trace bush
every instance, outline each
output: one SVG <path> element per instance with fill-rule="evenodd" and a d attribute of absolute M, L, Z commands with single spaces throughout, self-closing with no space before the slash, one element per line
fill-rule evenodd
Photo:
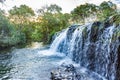
<path fill-rule="evenodd" d="M 15 25 L 10 22 L 1 12 L 0 14 L 0 45 L 1 43 L 0 47 L 6 47 L 18 44 L 18 43 L 22 43 L 25 42 L 25 38 L 24 34 L 19 31 L 15 28 Z"/>

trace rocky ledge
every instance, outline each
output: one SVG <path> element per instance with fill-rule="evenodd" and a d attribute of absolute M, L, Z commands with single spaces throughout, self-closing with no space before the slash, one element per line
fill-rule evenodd
<path fill-rule="evenodd" d="M 87 70 L 83 68 L 80 69 L 80 66 L 79 68 L 74 66 L 71 64 L 64 64 L 64 63 L 57 68 L 51 71 L 51 80 L 107 80 L 103 78 L 99 75 L 97 74 L 96 74 L 93 72 Z"/>

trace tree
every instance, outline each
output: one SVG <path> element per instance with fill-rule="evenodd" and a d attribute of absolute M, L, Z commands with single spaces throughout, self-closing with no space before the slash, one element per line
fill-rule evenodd
<path fill-rule="evenodd" d="M 18 7 L 14 6 L 13 9 L 9 10 L 10 16 L 9 16 L 11 20 L 12 18 L 12 21 L 19 24 L 23 24 L 26 20 L 27 23 L 31 17 L 35 15 L 34 11 L 32 10 L 33 9 L 25 5 L 20 5 L 20 7 Z"/>
<path fill-rule="evenodd" d="M 101 20 L 103 20 L 117 13 L 116 9 L 116 5 L 109 1 L 107 2 L 105 1 L 100 4 L 100 9 L 101 13 L 98 14 Z"/>
<path fill-rule="evenodd" d="M 55 4 L 51 4 L 49 7 L 48 5 L 42 6 L 42 8 L 37 11 L 40 15 L 44 15 L 44 13 L 53 13 L 53 14 L 57 13 L 61 13 L 62 9 L 61 7 Z"/>
<path fill-rule="evenodd" d="M 62 8 L 55 4 L 52 4 L 47 8 L 48 12 L 53 13 L 60 13 L 62 10 Z"/>
<path fill-rule="evenodd" d="M 109 1 L 107 2 L 105 1 L 101 3 L 100 6 L 95 6 L 97 5 L 87 3 L 79 6 L 74 9 L 71 13 L 73 18 L 72 17 L 73 21 L 79 22 L 82 21 L 80 22 L 85 23 L 85 19 L 91 17 L 92 16 L 96 16 L 97 20 L 103 20 L 117 13 L 116 9 L 116 5 Z"/>
<path fill-rule="evenodd" d="M 6 47 L 18 44 L 19 43 L 21 43 L 25 41 L 25 37 L 23 33 L 22 33 L 16 29 L 14 23 L 13 25 L 5 15 L 4 17 L 4 15 L 1 11 L 0 13 L 0 49 L 2 47 Z"/>
<path fill-rule="evenodd" d="M 14 23 L 18 23 L 23 24 L 26 20 L 27 22 L 29 17 L 30 19 L 30 17 L 35 15 L 33 10 L 29 7 L 25 5 L 20 5 L 20 7 L 18 7 L 14 6 L 13 9 L 9 10 L 10 16 L 10 18 L 14 21 L 16 22 Z"/>
<path fill-rule="evenodd" d="M 20 5 L 20 7 L 18 7 L 14 6 L 13 9 L 9 10 L 9 13 L 12 15 L 20 15 L 25 17 L 28 16 L 34 16 L 35 15 L 33 10 L 31 10 L 33 9 L 25 5 Z"/>
<path fill-rule="evenodd" d="M 10 20 L 15 24 L 16 24 L 17 29 L 24 33 L 25 33 L 27 40 L 29 40 L 29 36 L 28 36 L 31 31 L 30 32 L 31 28 L 32 27 L 27 26 L 30 24 L 30 21 L 33 15 L 34 16 L 35 15 L 34 11 L 29 7 L 25 5 L 20 5 L 20 7 L 18 7 L 14 6 L 13 9 L 9 10 L 10 15 L 9 16 Z"/>
<path fill-rule="evenodd" d="M 5 11 L 1 9 L 0 8 L 0 13 L 1 15 L 5 14 Z"/>
<path fill-rule="evenodd" d="M 41 35 L 42 33 L 41 39 L 44 43 L 45 41 L 45 44 L 50 42 L 51 38 L 54 33 L 67 27 L 69 23 L 69 21 L 68 21 L 70 17 L 69 14 L 62 14 L 61 11 L 63 9 L 55 4 L 53 4 L 49 6 L 41 7 L 43 8 L 38 10 L 40 11 L 38 11 L 40 15 L 39 15 L 38 19 L 39 17 L 38 21 L 39 20 L 41 25 L 40 30 Z"/>
<path fill-rule="evenodd" d="M 74 21 L 78 22 L 82 21 L 84 24 L 85 18 L 92 16 L 90 15 L 95 15 L 97 12 L 98 8 L 99 7 L 93 4 L 89 4 L 87 3 L 83 5 L 81 5 L 79 6 L 74 9 L 71 13 Z"/>

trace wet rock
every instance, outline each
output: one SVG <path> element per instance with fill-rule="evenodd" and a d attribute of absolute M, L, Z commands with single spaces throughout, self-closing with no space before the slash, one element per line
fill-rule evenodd
<path fill-rule="evenodd" d="M 72 64 L 66 65 L 67 64 L 63 64 L 58 68 L 56 69 L 51 72 L 51 80 L 79 80 L 78 77 L 79 79 L 79 75 L 76 74 L 76 70 L 74 66 Z"/>
<path fill-rule="evenodd" d="M 76 28 L 80 26 L 81 25 L 71 25 L 69 28 L 68 32 L 67 33 L 67 37 L 69 41 L 72 37 L 72 33 L 76 30 Z"/>
<path fill-rule="evenodd" d="M 90 36 L 90 41 L 92 42 L 96 42 L 98 39 L 99 28 L 101 27 L 101 22 L 95 22 L 92 24 Z"/>
<path fill-rule="evenodd" d="M 104 23 L 104 27 L 106 28 L 113 25 L 113 23 L 112 19 L 110 20 L 106 20 Z"/>
<path fill-rule="evenodd" d="M 116 76 L 116 80 L 120 80 L 120 43 L 117 50 L 118 54 L 118 59 L 116 64 L 116 68 L 117 70 L 116 71 L 117 75 Z"/>
<path fill-rule="evenodd" d="M 88 70 L 86 70 L 81 67 L 76 67 L 71 64 L 67 64 L 63 63 L 60 67 L 57 68 L 52 71 L 51 72 L 51 80 L 102 80 L 104 79 L 100 77 L 92 72 Z"/>

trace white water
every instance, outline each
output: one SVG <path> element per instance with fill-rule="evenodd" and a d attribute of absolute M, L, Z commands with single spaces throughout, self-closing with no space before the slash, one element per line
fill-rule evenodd
<path fill-rule="evenodd" d="M 72 57 L 73 51 L 75 48 L 74 49 L 75 45 L 79 45 L 77 44 L 75 44 L 77 36 L 78 38 L 79 36 L 79 40 L 80 38 L 82 43 L 82 32 L 85 27 L 81 26 L 79 26 L 74 32 L 72 35 L 72 38 L 70 42 L 71 43 L 70 46 L 70 53 L 68 55 L 72 60 L 73 55 Z"/>
<path fill-rule="evenodd" d="M 103 57 L 106 59 L 106 65 L 104 65 L 105 67 L 100 70 L 103 70 L 104 72 L 107 71 L 107 72 L 101 75 L 105 75 L 106 78 L 108 75 L 108 71 L 107 70 L 109 66 L 110 65 L 107 65 L 111 63 L 109 60 L 110 55 L 110 51 L 111 47 L 110 49 L 111 43 L 111 42 L 114 30 L 115 26 L 113 26 L 115 25 L 111 26 L 105 29 L 102 35 L 100 36 L 98 42 L 97 40 L 96 54 L 96 55 L 99 54 L 98 50 L 100 49 L 100 45 L 101 46 L 101 50 L 103 50 L 102 54 L 106 56 Z M 109 71 L 113 72 L 111 74 L 111 80 L 115 80 L 115 63 L 112 63 L 112 65 L 112 69 Z M 101 43 L 101 41 L 103 41 L 102 44 Z M 100 68 L 99 66 L 98 69 Z M 114 55 L 114 57 L 115 57 L 115 56 Z M 117 59 L 117 58 L 116 57 L 116 59 Z M 116 61 L 115 60 L 115 62 L 116 62 Z M 97 72 L 97 69 L 96 70 Z"/>
<path fill-rule="evenodd" d="M 59 36 L 57 36 L 51 45 L 50 48 L 51 51 L 56 52 L 59 45 L 64 39 L 65 41 L 65 37 L 66 39 L 68 29 L 64 30 L 66 31 L 61 32 Z"/>

